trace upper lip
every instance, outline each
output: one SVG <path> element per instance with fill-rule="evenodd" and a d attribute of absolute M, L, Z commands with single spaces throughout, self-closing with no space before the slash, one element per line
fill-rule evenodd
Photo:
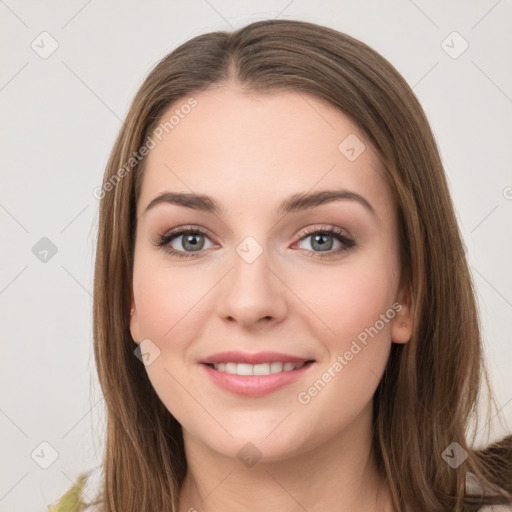
<path fill-rule="evenodd" d="M 262 352 L 252 353 L 236 351 L 224 351 L 226 352 L 217 353 L 206 358 L 201 362 L 205 364 L 214 364 L 231 362 L 238 363 L 256 364 L 276 362 L 286 362 L 299 363 L 313 360 L 310 358 L 305 358 L 277 352 Z"/>

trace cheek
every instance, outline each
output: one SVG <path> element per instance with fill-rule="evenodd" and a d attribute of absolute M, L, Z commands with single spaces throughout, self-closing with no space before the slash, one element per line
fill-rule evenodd
<path fill-rule="evenodd" d="M 309 296 L 318 309 L 311 305 L 311 309 L 320 313 L 322 322 L 328 326 L 329 330 L 322 329 L 323 335 L 318 335 L 328 354 L 297 399 L 307 416 L 321 418 L 321 422 L 316 425 L 317 432 L 330 432 L 350 423 L 371 400 L 379 383 L 387 363 L 391 346 L 391 320 L 395 317 L 392 272 L 382 266 L 365 264 L 360 266 L 355 265 L 345 269 L 340 268 L 338 273 L 331 273 L 325 280 L 322 294 L 315 288 L 316 292 Z M 323 281 L 315 279 L 316 285 L 321 285 Z M 329 414 L 325 416 L 325 410 L 329 410 Z"/>
<path fill-rule="evenodd" d="M 134 274 L 134 293 L 137 307 L 141 336 L 155 340 L 158 345 L 166 344 L 166 340 L 183 338 L 184 330 L 188 333 L 191 327 L 195 324 L 194 319 L 198 311 L 198 303 L 208 290 L 206 279 L 199 279 L 192 268 L 178 270 L 172 269 L 166 264 L 165 259 L 156 258 L 152 255 L 142 255 L 135 265 Z"/>
<path fill-rule="evenodd" d="M 391 308 L 394 300 L 394 286 L 393 269 L 382 263 L 365 259 L 349 265 L 340 265 L 339 268 L 331 267 L 315 273 L 310 273 L 310 277 L 302 277 L 298 281 L 297 294 L 314 314 L 313 318 L 318 318 L 318 326 L 322 326 L 326 333 L 324 340 L 328 348 L 335 350 L 343 348 L 345 344 L 375 324 L 383 314 Z M 383 327 L 379 321 L 378 326 L 383 338 L 390 336 L 390 324 L 385 321 Z M 302 275 L 307 276 L 307 272 Z"/>
<path fill-rule="evenodd" d="M 146 368 L 149 379 L 157 395 L 169 411 L 182 422 L 189 416 L 190 398 L 181 386 L 187 381 L 189 368 L 186 363 L 186 352 L 188 347 L 198 335 L 198 330 L 200 325 L 195 316 L 199 308 L 198 302 L 208 289 L 207 284 L 201 285 L 202 281 L 185 270 L 176 271 L 168 266 L 163 258 L 156 258 L 154 254 L 141 252 L 140 256 L 136 261 L 134 269 L 133 289 L 136 302 L 141 339 L 149 339 L 157 348 L 151 347 L 154 355 L 158 349 L 158 354 Z"/>

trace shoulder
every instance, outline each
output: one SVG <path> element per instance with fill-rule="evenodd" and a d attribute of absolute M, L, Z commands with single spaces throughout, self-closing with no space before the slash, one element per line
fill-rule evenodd
<path fill-rule="evenodd" d="M 466 491 L 470 493 L 478 493 L 494 495 L 495 493 L 490 492 L 490 490 L 484 487 L 478 478 L 472 473 L 468 472 L 466 475 Z M 512 505 L 487 505 L 480 508 L 478 512 L 512 512 Z"/>
<path fill-rule="evenodd" d="M 479 508 L 479 512 L 511 512 L 512 510 L 512 505 L 487 505 L 489 506 L 485 506 L 480 509 Z"/>
<path fill-rule="evenodd" d="M 60 498 L 56 505 L 50 505 L 47 512 L 99 512 L 98 506 L 101 494 L 104 475 L 102 466 L 97 466 L 86 472 L 80 474 L 73 486 Z"/>

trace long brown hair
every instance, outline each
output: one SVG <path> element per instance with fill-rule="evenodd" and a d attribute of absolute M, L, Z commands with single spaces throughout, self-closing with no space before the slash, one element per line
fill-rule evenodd
<path fill-rule="evenodd" d="M 233 82 L 246 91 L 265 92 L 283 91 L 304 92 L 328 101 L 355 122 L 378 152 L 398 209 L 402 282 L 410 287 L 415 303 L 414 331 L 408 344 L 393 344 L 388 366 L 374 396 L 373 450 L 380 471 L 387 477 L 396 511 L 475 511 L 483 504 L 511 502 L 512 483 L 511 436 L 486 451 L 477 451 L 466 438 L 469 425 L 476 414 L 481 382 L 489 385 L 483 361 L 480 330 L 473 285 L 438 149 L 423 109 L 405 80 L 388 61 L 362 42 L 335 30 L 302 21 L 270 20 L 256 22 L 233 32 L 214 32 L 195 37 L 174 50 L 152 70 L 137 93 L 115 143 L 106 168 L 101 197 L 94 286 L 94 353 L 107 410 L 107 432 L 104 466 L 105 475 L 103 505 L 105 512 L 177 510 L 179 493 L 187 468 L 180 425 L 161 402 L 151 385 L 143 364 L 134 354 L 135 347 L 129 328 L 136 208 L 145 159 L 140 155 L 165 111 L 179 100 L 185 102 L 203 90 Z M 468 457 L 457 469 L 447 463 L 442 453 L 455 441 Z M 473 473 L 490 492 L 471 495 L 466 489 L 466 473 Z"/>

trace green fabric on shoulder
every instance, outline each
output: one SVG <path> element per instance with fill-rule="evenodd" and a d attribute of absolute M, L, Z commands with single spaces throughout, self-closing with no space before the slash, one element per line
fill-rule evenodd
<path fill-rule="evenodd" d="M 48 506 L 48 512 L 80 512 L 85 504 L 82 499 L 82 492 L 87 478 L 86 474 L 81 474 L 78 479 L 76 484 L 62 496 L 56 506 Z"/>

